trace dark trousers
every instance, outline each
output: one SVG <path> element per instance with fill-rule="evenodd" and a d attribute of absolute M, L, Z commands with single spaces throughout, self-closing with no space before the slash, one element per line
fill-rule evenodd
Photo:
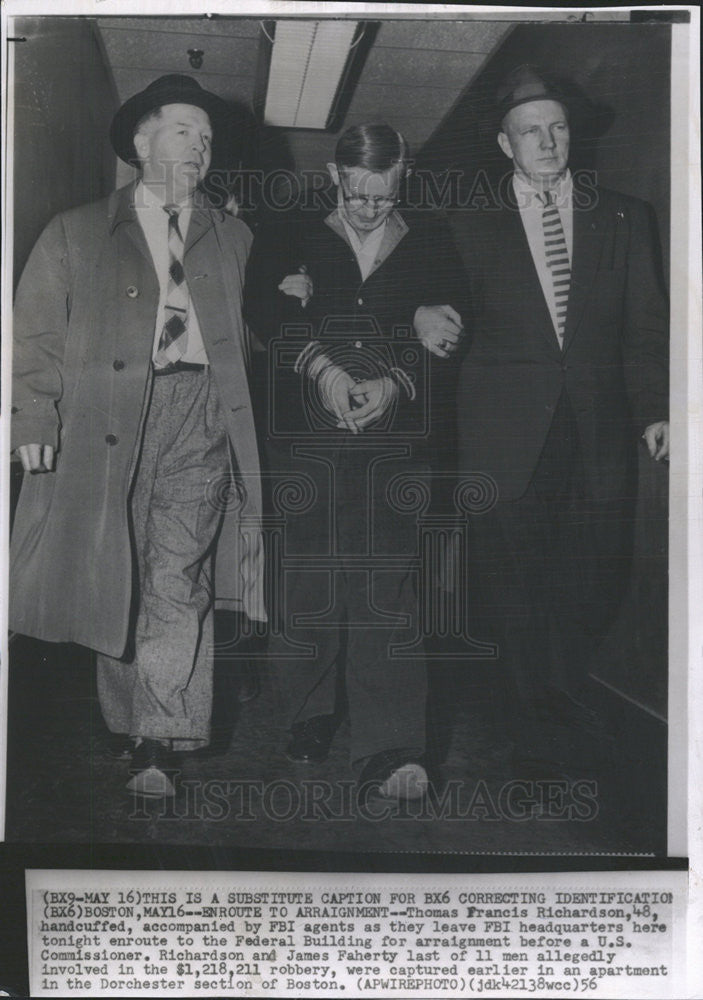
<path fill-rule="evenodd" d="M 588 701 L 588 664 L 617 612 L 629 577 L 631 518 L 627 500 L 602 502 L 587 497 L 577 427 L 567 395 L 560 399 L 540 460 L 526 493 L 517 500 L 499 502 L 492 511 L 472 520 L 472 565 L 478 579 L 480 614 L 490 635 L 499 645 L 498 669 L 504 694 L 509 728 L 517 747 L 540 754 L 548 754 L 545 709 L 557 691 L 578 702 Z"/>
<path fill-rule="evenodd" d="M 319 715 L 342 715 L 346 706 L 351 724 L 350 758 L 353 764 L 384 749 L 403 748 L 420 755 L 425 747 L 426 668 L 418 633 L 418 600 L 417 529 L 415 515 L 399 512 L 389 498 L 389 486 L 398 474 L 413 475 L 406 463 L 381 446 L 352 441 L 339 447 L 305 449 L 316 457 L 297 455 L 294 469 L 312 482 L 309 506 L 286 517 L 280 608 L 270 646 L 281 701 L 291 724 Z M 413 644 L 412 656 L 397 647 Z"/>

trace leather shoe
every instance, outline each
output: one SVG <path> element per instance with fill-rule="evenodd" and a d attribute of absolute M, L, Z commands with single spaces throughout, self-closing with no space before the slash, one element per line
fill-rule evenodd
<path fill-rule="evenodd" d="M 296 763 L 320 763 L 327 759 L 336 728 L 335 717 L 331 715 L 313 716 L 305 721 L 294 724 L 291 728 L 292 737 L 286 749 L 286 755 L 289 760 Z"/>
<path fill-rule="evenodd" d="M 423 798 L 427 791 L 429 781 L 422 757 L 401 749 L 391 749 L 372 755 L 366 762 L 359 776 L 359 786 L 369 786 L 368 791 L 377 793 L 381 798 L 400 800 L 415 800 Z"/>
<path fill-rule="evenodd" d="M 103 746 L 103 754 L 107 757 L 113 760 L 117 760 L 126 761 L 131 759 L 135 750 L 135 738 L 126 734 L 109 732 L 105 740 Z"/>
<path fill-rule="evenodd" d="M 129 792 L 144 798 L 155 799 L 175 796 L 175 788 L 168 773 L 173 774 L 173 764 L 175 756 L 165 744 L 151 739 L 141 739 L 134 750 L 130 772 L 132 776 L 126 786 Z"/>

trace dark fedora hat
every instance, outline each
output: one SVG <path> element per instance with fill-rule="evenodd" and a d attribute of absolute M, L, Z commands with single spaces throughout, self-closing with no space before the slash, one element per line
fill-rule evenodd
<path fill-rule="evenodd" d="M 501 122 L 509 111 L 522 104 L 545 100 L 551 100 L 560 103 L 568 114 L 572 109 L 572 101 L 563 82 L 559 80 L 553 75 L 527 63 L 515 68 L 503 81 L 496 91 L 496 103 L 499 122 Z"/>
<path fill-rule="evenodd" d="M 583 139 L 593 139 L 602 136 L 611 126 L 615 117 L 614 109 L 607 104 L 592 100 L 575 81 L 559 74 L 547 71 L 530 64 L 523 64 L 512 70 L 496 90 L 494 104 L 495 118 L 493 124 L 500 128 L 509 111 L 520 105 L 537 101 L 557 101 L 565 110 L 571 124 Z"/>
<path fill-rule="evenodd" d="M 118 156 L 128 164 L 137 160 L 133 139 L 137 124 L 146 115 L 162 106 L 170 104 L 184 104 L 200 108 L 208 114 L 215 135 L 230 124 L 230 110 L 228 105 L 223 99 L 201 87 L 199 83 L 191 77 L 177 74 L 170 74 L 158 78 L 142 91 L 129 98 L 115 114 L 110 129 L 110 139 L 113 147 Z"/>

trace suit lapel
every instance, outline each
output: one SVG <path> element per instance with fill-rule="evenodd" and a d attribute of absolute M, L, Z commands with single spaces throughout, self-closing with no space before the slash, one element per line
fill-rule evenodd
<path fill-rule="evenodd" d="M 519 211 L 516 204 L 510 203 L 498 214 L 498 245 L 502 259 L 503 278 L 506 296 L 515 296 L 515 290 L 519 289 L 519 307 L 521 323 L 527 317 L 534 317 L 534 328 L 551 349 L 557 355 L 560 351 L 552 320 Z"/>
<path fill-rule="evenodd" d="M 571 279 L 564 338 L 564 353 L 568 350 L 578 328 L 588 296 L 593 287 L 594 277 L 600 261 L 604 241 L 607 216 L 600 204 L 600 199 L 596 198 L 593 206 L 582 209 L 575 205 L 573 211 L 573 241 Z"/>

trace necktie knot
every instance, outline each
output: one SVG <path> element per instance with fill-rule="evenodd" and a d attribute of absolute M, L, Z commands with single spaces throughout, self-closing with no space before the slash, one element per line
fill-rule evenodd
<path fill-rule="evenodd" d="M 182 241 L 182 236 L 179 225 L 180 206 L 176 205 L 164 205 L 163 210 L 168 214 L 168 224 L 169 232 L 175 232 Z"/>
<path fill-rule="evenodd" d="M 538 197 L 542 203 L 545 208 L 549 208 L 554 205 L 554 193 L 550 190 L 545 190 L 538 194 Z"/>

